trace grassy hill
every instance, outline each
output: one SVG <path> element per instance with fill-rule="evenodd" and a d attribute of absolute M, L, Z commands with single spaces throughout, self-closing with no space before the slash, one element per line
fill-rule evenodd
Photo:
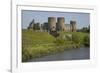
<path fill-rule="evenodd" d="M 88 33 L 78 32 L 60 32 L 60 33 L 59 37 L 56 38 L 49 34 L 50 33 L 37 31 L 27 30 L 22 30 L 22 61 L 24 62 L 29 60 L 30 59 L 36 58 L 47 55 L 52 54 L 58 53 L 59 52 L 63 52 L 65 50 L 72 48 L 77 48 L 83 46 L 89 46 L 89 35 Z"/>

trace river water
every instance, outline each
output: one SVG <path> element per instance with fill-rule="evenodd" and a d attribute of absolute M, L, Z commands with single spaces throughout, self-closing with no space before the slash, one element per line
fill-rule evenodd
<path fill-rule="evenodd" d="M 88 48 L 80 48 L 76 49 L 71 49 L 64 52 L 52 55 L 45 56 L 40 58 L 34 59 L 29 60 L 28 62 L 33 62 L 46 61 L 58 61 L 71 60 L 78 60 L 89 59 L 90 57 L 90 49 Z"/>

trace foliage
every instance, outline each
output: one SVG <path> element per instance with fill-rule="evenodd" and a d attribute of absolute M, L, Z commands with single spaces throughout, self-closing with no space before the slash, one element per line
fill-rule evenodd
<path fill-rule="evenodd" d="M 87 35 L 84 37 L 84 45 L 86 46 L 90 46 L 90 38 L 89 37 L 91 36 Z"/>
<path fill-rule="evenodd" d="M 84 28 L 78 30 L 76 31 L 83 32 L 90 33 L 90 26 L 86 27 L 82 27 Z"/>
<path fill-rule="evenodd" d="M 72 34 L 72 41 L 77 44 L 81 43 L 80 42 L 80 36 L 76 34 Z"/>

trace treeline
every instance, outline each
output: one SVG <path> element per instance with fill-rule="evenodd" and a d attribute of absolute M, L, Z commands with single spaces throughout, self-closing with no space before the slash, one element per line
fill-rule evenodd
<path fill-rule="evenodd" d="M 90 33 L 90 26 L 86 27 L 81 28 L 83 29 L 78 29 L 77 32 L 85 32 Z"/>

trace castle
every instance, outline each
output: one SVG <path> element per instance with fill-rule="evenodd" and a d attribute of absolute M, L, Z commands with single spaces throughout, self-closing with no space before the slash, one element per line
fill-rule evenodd
<path fill-rule="evenodd" d="M 33 30 L 45 31 L 50 32 L 55 31 L 59 31 L 72 32 L 76 32 L 77 28 L 77 26 L 76 21 L 71 20 L 70 23 L 71 24 L 66 24 L 65 22 L 65 18 L 63 17 L 58 17 L 57 19 L 57 23 L 56 21 L 56 17 L 48 17 L 48 22 L 42 23 L 44 24 L 36 23 L 35 24 L 34 18 L 30 24 L 29 23 L 28 29 Z"/>

